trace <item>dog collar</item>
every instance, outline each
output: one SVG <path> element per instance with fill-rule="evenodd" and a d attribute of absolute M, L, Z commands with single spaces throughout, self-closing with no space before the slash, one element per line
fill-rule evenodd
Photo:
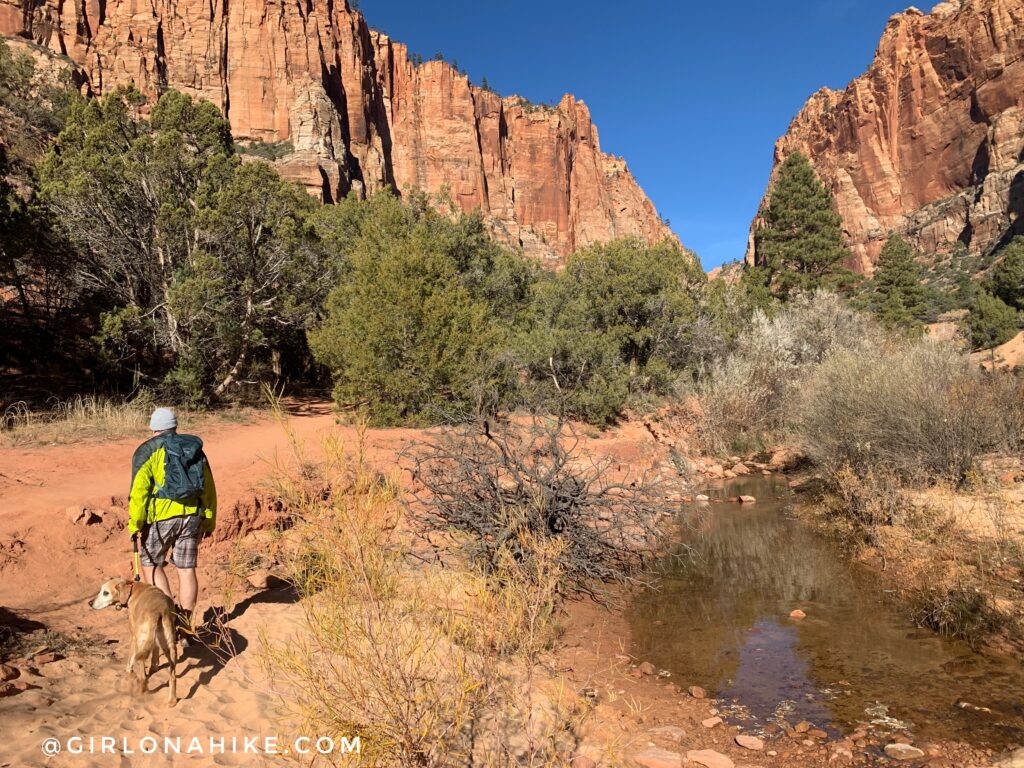
<path fill-rule="evenodd" d="M 121 610 L 128 607 L 128 603 L 130 600 L 133 593 L 135 582 L 129 582 L 129 591 L 128 595 L 123 603 L 119 603 L 115 605 L 116 610 Z"/>

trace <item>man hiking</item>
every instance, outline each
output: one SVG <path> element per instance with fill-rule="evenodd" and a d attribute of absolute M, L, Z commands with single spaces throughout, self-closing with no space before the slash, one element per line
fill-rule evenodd
<path fill-rule="evenodd" d="M 177 419 L 173 409 L 157 408 L 152 414 L 149 426 L 154 435 L 135 450 L 132 461 L 132 480 L 129 501 L 129 531 L 134 543 L 141 544 L 141 564 L 144 580 L 173 598 L 165 571 L 168 555 L 178 574 L 178 605 L 182 627 L 188 633 L 191 629 L 198 591 L 196 567 L 199 540 L 214 531 L 216 514 L 216 491 L 213 477 L 204 453 L 201 438 L 177 433 Z"/>

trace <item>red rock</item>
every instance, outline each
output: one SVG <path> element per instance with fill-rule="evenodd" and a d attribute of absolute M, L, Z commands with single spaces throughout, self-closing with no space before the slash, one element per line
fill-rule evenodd
<path fill-rule="evenodd" d="M 735 738 L 736 743 L 745 749 L 759 751 L 764 748 L 764 741 L 756 736 L 743 734 L 739 734 Z"/>
<path fill-rule="evenodd" d="M 853 255 L 849 267 L 869 274 L 889 233 L 896 231 L 910 238 L 924 254 L 948 252 L 962 239 L 973 254 L 984 253 L 1005 235 L 1018 210 L 1019 194 L 1016 189 L 1024 137 L 1024 0 L 980 0 L 968 3 L 942 2 L 926 15 L 913 7 L 889 20 L 868 70 L 840 92 L 822 88 L 810 98 L 775 146 L 775 167 L 796 150 L 808 156 L 825 186 L 830 189 Z M 748 264 L 759 260 L 751 236 L 746 257 Z"/>
<path fill-rule="evenodd" d="M 65 657 L 60 654 L 55 652 L 47 652 L 35 656 L 31 659 L 37 664 L 42 665 L 51 663 L 62 660 Z"/>
<path fill-rule="evenodd" d="M 731 470 L 735 475 L 739 476 L 750 475 L 750 470 L 745 464 L 741 463 L 737 463 L 731 467 Z"/>
<path fill-rule="evenodd" d="M 633 760 L 637 765 L 643 768 L 681 768 L 682 764 L 682 756 L 678 753 L 673 752 L 655 747 L 649 747 L 634 755 Z"/>
<path fill-rule="evenodd" d="M 597 764 L 592 758 L 584 754 L 577 753 L 572 756 L 570 763 L 570 768 L 596 768 Z"/>
<path fill-rule="evenodd" d="M 788 615 L 792 619 L 798 620 L 806 618 L 806 613 L 799 609 L 795 609 Z"/>
<path fill-rule="evenodd" d="M 15 679 L 20 676 L 20 671 L 16 668 L 8 665 L 0 664 L 0 682 L 6 682 Z"/>
<path fill-rule="evenodd" d="M 743 504 L 752 503 L 756 503 L 756 497 L 749 495 L 742 495 L 737 497 L 737 501 Z"/>
<path fill-rule="evenodd" d="M 716 751 L 708 749 L 701 750 L 691 750 L 686 753 L 687 760 L 691 762 L 706 768 L 734 768 L 735 764 L 730 758 Z"/>
<path fill-rule="evenodd" d="M 810 722 L 806 721 L 801 721 L 794 727 L 794 731 L 799 734 L 806 733 L 811 730 L 813 726 Z"/>
<path fill-rule="evenodd" d="M 718 716 L 712 716 L 701 721 L 702 727 L 709 728 L 713 728 L 719 726 L 723 722 L 722 718 Z"/>
<path fill-rule="evenodd" d="M 27 690 L 31 687 L 29 684 L 21 681 L 12 681 L 0 683 L 0 698 L 10 697 Z"/>
<path fill-rule="evenodd" d="M 688 690 L 690 696 L 696 699 L 704 699 L 707 697 L 707 693 L 705 689 L 699 686 L 691 686 Z"/>
<path fill-rule="evenodd" d="M 808 736 L 815 739 L 822 740 L 827 739 L 828 735 L 826 731 L 819 729 L 812 729 L 807 732 Z"/>
<path fill-rule="evenodd" d="M 498 235 L 530 254 L 555 262 L 579 247 L 630 234 L 650 243 L 674 237 L 634 179 L 623 159 L 603 153 L 587 105 L 568 94 L 554 106 L 529 104 L 517 96 L 503 97 L 473 84 L 444 61 L 412 62 L 407 46 L 368 26 L 362 14 L 345 2 L 260 3 L 195 0 L 140 5 L 132 0 L 82 1 L 40 0 L 26 7 L 20 0 L 0 0 L 0 33 L 28 38 L 74 60 L 88 90 L 98 94 L 131 83 L 151 97 L 167 87 L 210 100 L 224 111 L 240 144 L 286 142 L 293 149 L 275 162 L 279 170 L 318 197 L 335 200 L 353 190 L 362 196 L 390 185 L 404 193 L 418 188 L 432 194 L 447 188 L 454 203 L 466 212 L 480 207 Z"/>

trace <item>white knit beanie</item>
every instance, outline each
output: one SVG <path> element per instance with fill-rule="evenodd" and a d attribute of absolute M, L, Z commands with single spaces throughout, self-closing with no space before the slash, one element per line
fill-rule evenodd
<path fill-rule="evenodd" d="M 161 407 L 156 409 L 153 413 L 150 420 L 150 429 L 156 432 L 177 428 L 177 419 L 173 409 Z"/>

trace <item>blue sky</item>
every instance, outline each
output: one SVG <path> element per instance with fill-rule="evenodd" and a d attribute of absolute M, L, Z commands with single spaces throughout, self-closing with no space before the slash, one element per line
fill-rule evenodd
<path fill-rule="evenodd" d="M 640 184 L 687 246 L 697 251 L 706 269 L 742 257 L 749 225 L 767 181 L 775 141 L 810 94 L 824 85 L 840 89 L 867 68 L 888 18 L 908 6 L 907 0 L 787 0 L 783 2 L 656 2 L 652 0 L 567 2 L 532 0 L 499 3 L 487 0 L 362 0 L 358 4 L 371 24 L 427 58 L 438 52 L 465 69 L 474 83 L 486 76 L 491 87 L 503 94 L 519 93 L 536 102 L 556 102 L 567 91 L 586 101 L 598 128 L 603 151 L 623 156 Z"/>

